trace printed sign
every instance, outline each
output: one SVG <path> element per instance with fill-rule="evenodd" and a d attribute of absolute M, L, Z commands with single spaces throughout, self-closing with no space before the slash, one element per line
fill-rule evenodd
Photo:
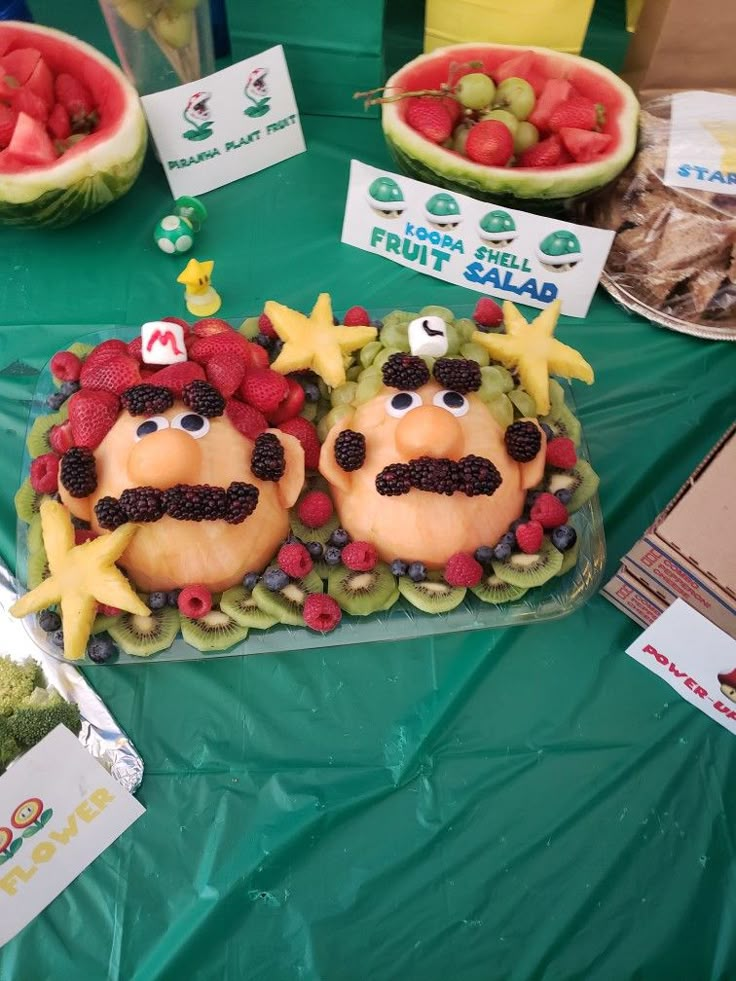
<path fill-rule="evenodd" d="M 341 241 L 429 275 L 489 295 L 542 308 L 559 297 L 564 315 L 585 317 L 613 240 L 614 232 L 585 227 L 496 206 L 394 174 L 390 174 L 352 160 Z"/>
<path fill-rule="evenodd" d="M 671 186 L 693 188 L 719 194 L 736 195 L 736 96 L 702 91 L 679 92 L 672 96 L 670 132 L 664 182 Z"/>
<path fill-rule="evenodd" d="M 11 767 L 0 779 L 0 946 L 6 943 L 33 919 L 136 820 L 145 812 L 143 806 L 116 782 L 64 726 L 59 726 Z"/>
<path fill-rule="evenodd" d="M 676 692 L 731 732 L 736 734 L 736 642 L 681 599 L 677 599 L 641 635 L 627 650 L 628 654 L 665 680 Z"/>
<path fill-rule="evenodd" d="M 141 98 L 158 153 L 174 196 L 202 194 L 302 152 L 306 149 L 293 90 L 282 46 L 276 46 L 203 79 Z"/>

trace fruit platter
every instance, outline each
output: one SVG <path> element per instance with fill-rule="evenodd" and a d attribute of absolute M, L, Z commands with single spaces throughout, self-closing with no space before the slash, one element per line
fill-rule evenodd
<path fill-rule="evenodd" d="M 552 337 L 559 309 L 554 303 L 529 324 L 514 306 L 481 299 L 470 317 L 433 305 L 416 312 L 348 310 L 338 325 L 324 293 L 309 316 L 269 300 L 262 314 L 235 325 L 213 317 L 191 324 L 175 319 L 90 334 L 54 356 L 40 376 L 28 424 L 22 483 L 16 495 L 18 578 L 29 590 L 14 609 L 40 648 L 56 657 L 95 663 L 135 663 L 290 650 L 421 636 L 534 622 L 566 615 L 592 595 L 602 575 L 605 551 L 597 485 L 569 388 L 535 367 L 544 356 L 551 371 L 592 382 L 592 369 L 577 352 Z M 153 326 L 155 348 L 169 332 L 186 347 L 186 360 L 160 365 L 140 360 Z"/>

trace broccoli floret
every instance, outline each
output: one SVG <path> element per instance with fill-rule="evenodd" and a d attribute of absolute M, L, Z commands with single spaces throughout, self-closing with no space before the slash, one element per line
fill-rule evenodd
<path fill-rule="evenodd" d="M 10 731 L 6 717 L 0 717 L 0 774 L 4 771 L 9 763 L 19 755 L 21 751 L 20 747 Z"/>
<path fill-rule="evenodd" d="M 9 715 L 25 698 L 29 697 L 36 687 L 43 686 L 44 682 L 40 667 L 34 660 L 30 659 L 19 663 L 12 660 L 8 657 L 0 657 L 0 715 L 5 716 Z"/>
<path fill-rule="evenodd" d="M 7 720 L 7 726 L 11 735 L 24 750 L 35 745 L 61 723 L 77 735 L 81 727 L 81 720 L 78 706 L 65 700 L 55 689 L 35 688 L 31 694 L 21 703 Z"/>

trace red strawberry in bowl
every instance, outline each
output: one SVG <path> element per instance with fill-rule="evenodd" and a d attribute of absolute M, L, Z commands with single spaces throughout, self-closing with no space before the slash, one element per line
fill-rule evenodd
<path fill-rule="evenodd" d="M 513 153 L 513 140 L 510 130 L 503 123 L 496 120 L 484 120 L 473 126 L 468 135 L 465 148 L 468 158 L 473 161 L 487 166 L 504 167 L 509 161 Z"/>
<path fill-rule="evenodd" d="M 582 96 L 573 96 L 556 107 L 549 117 L 547 128 L 553 132 L 559 132 L 563 128 L 573 128 L 585 130 L 595 130 L 604 120 L 604 115 L 602 111 L 593 101 Z"/>
<path fill-rule="evenodd" d="M 560 138 L 555 134 L 529 148 L 522 153 L 518 162 L 520 167 L 541 168 L 554 167 L 560 163 L 562 152 L 562 144 Z"/>
<path fill-rule="evenodd" d="M 409 100 L 406 110 L 406 122 L 415 130 L 427 139 L 434 143 L 442 143 L 451 137 L 453 126 L 453 120 L 447 108 L 439 99 L 431 98 L 416 98 Z"/>

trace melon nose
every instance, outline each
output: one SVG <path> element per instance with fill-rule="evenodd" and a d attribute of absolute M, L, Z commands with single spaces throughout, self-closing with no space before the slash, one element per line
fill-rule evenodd
<path fill-rule="evenodd" d="M 440 407 L 429 405 L 423 405 L 407 413 L 399 422 L 396 432 L 396 441 L 397 447 L 403 456 L 410 459 L 420 456 L 445 457 L 457 455 L 462 444 L 463 436 L 461 426 L 455 417 Z"/>
<path fill-rule="evenodd" d="M 197 483 L 201 461 L 201 450 L 196 440 L 181 430 L 168 428 L 146 436 L 133 446 L 128 461 L 128 473 L 138 486 L 149 486 L 164 490 L 180 483 Z"/>

